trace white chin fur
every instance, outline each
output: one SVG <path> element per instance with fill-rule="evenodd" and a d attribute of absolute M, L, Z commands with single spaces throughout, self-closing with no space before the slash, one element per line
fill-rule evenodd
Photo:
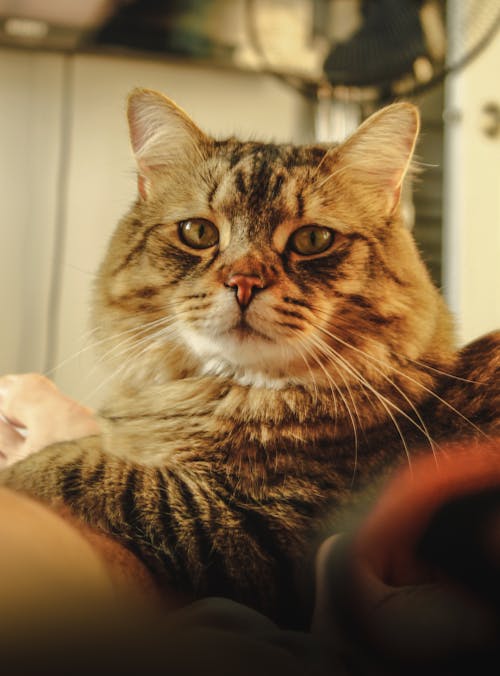
<path fill-rule="evenodd" d="M 243 339 L 234 334 L 221 335 L 212 338 L 187 328 L 181 331 L 188 346 L 200 359 L 203 364 L 203 373 L 231 377 L 241 384 L 262 387 L 270 387 L 279 389 L 294 380 L 293 365 L 297 358 L 297 354 L 291 349 L 285 345 L 270 342 L 262 338 L 250 336 Z"/>

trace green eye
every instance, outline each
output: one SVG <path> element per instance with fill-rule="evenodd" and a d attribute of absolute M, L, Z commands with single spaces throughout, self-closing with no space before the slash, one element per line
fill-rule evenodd
<path fill-rule="evenodd" d="M 292 234 L 289 240 L 289 245 L 292 250 L 301 255 L 311 255 L 321 253 L 327 250 L 333 242 L 334 236 L 334 232 L 328 228 L 315 225 L 309 225 L 300 228 Z"/>
<path fill-rule="evenodd" d="M 181 240 L 187 245 L 196 249 L 202 249 L 209 248 L 216 245 L 219 240 L 219 232 L 215 225 L 209 220 L 201 218 L 194 218 L 179 222 L 179 235 Z"/>

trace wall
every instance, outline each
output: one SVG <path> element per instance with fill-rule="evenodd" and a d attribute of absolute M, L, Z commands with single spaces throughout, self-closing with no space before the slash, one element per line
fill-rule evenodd
<path fill-rule="evenodd" d="M 481 334 L 500 327 L 500 130 L 494 138 L 484 133 L 485 118 L 484 106 L 490 102 L 497 104 L 500 115 L 500 79 L 498 73 L 500 62 L 500 34 L 496 37 L 477 58 L 464 69 L 448 78 L 445 93 L 445 156 L 444 235 L 444 286 L 448 302 L 457 317 L 460 342 L 467 342 Z M 458 48 L 464 44 L 462 11 L 467 12 L 471 0 L 451 0 L 449 7 L 450 27 Z"/>
<path fill-rule="evenodd" d="M 0 50 L 0 89 L 1 93 L 0 118 L 0 202 L 2 210 L 0 233 L 0 307 L 2 316 L 0 338 L 0 373 L 22 370 L 40 370 L 44 362 L 47 349 L 48 315 L 55 237 L 59 215 L 59 186 L 60 134 L 62 123 L 62 90 L 63 66 L 61 57 Z"/>

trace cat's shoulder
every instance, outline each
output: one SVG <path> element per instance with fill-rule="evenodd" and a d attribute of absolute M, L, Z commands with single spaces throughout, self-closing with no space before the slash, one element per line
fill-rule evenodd
<path fill-rule="evenodd" d="M 483 382 L 487 382 L 499 388 L 500 364 L 500 329 L 486 334 L 478 338 L 462 347 L 458 354 L 457 375 L 472 380 L 479 380 Z"/>
<path fill-rule="evenodd" d="M 461 348 L 457 355 L 455 366 L 449 373 L 443 372 L 436 390 L 438 394 L 437 398 L 432 397 L 429 401 L 432 411 L 433 428 L 436 435 L 445 440 L 465 439 L 479 435 L 499 436 L 500 432 L 500 331 L 494 331 L 478 338 Z"/>

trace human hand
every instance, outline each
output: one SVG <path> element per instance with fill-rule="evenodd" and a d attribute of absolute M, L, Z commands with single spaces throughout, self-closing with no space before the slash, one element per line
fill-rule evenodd
<path fill-rule="evenodd" d="M 51 380 L 39 374 L 23 374 L 0 376 L 0 469 L 7 467 L 53 443 L 99 434 L 100 429 L 91 409 L 82 405 L 61 393 Z"/>

